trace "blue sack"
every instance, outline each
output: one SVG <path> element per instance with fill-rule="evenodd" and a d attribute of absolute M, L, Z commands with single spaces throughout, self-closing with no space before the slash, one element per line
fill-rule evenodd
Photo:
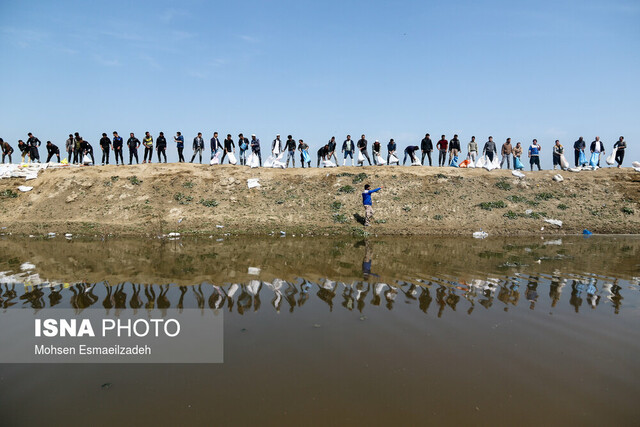
<path fill-rule="evenodd" d="M 518 157 L 516 157 L 514 163 L 514 165 L 515 169 L 520 170 L 524 169 L 524 167 L 522 163 Z"/>
<path fill-rule="evenodd" d="M 578 162 L 580 166 L 587 164 L 587 162 L 585 154 L 581 149 L 579 156 L 579 158 Z"/>
<path fill-rule="evenodd" d="M 307 150 L 303 150 L 302 152 L 304 160 L 305 164 L 306 163 L 310 162 L 310 158 L 309 154 Z"/>
<path fill-rule="evenodd" d="M 599 158 L 599 153 L 594 152 L 594 153 L 591 154 L 590 160 L 589 162 L 590 166 L 595 167 L 597 167 L 598 162 Z"/>
<path fill-rule="evenodd" d="M 455 156 L 452 160 L 450 166 L 453 167 L 459 167 L 458 162 L 458 156 Z"/>

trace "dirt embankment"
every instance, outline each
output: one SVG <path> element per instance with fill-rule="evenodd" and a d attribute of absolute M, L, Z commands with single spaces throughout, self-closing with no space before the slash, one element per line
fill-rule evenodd
<path fill-rule="evenodd" d="M 562 172 L 564 182 L 553 182 L 554 171 L 527 172 L 524 179 L 514 178 L 509 170 L 495 171 L 418 167 L 342 167 L 330 169 L 251 169 L 234 166 L 210 166 L 186 164 L 153 164 L 134 166 L 104 166 L 45 170 L 36 180 L 0 179 L 0 225 L 5 233 L 44 234 L 51 232 L 95 235 L 108 234 L 155 236 L 172 232 L 217 235 L 227 233 L 265 234 L 284 231 L 290 234 L 362 234 L 364 229 L 360 223 L 363 212 L 360 193 L 364 183 L 385 188 L 374 195 L 375 222 L 366 232 L 378 234 L 469 234 L 480 229 L 499 235 L 561 234 L 580 233 L 585 227 L 595 233 L 637 234 L 640 230 L 640 174 L 630 169 L 607 168 L 592 172 Z M 247 178 L 258 178 L 262 187 L 248 189 Z M 562 228 L 544 222 L 545 218 L 563 220 Z M 23 194 L 16 189 L 20 185 L 34 186 L 32 191 Z"/>

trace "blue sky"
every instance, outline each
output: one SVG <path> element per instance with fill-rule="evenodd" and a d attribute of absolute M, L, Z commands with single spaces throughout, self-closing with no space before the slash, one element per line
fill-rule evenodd
<path fill-rule="evenodd" d="M 418 143 L 427 131 L 433 136 L 459 134 L 465 147 L 472 134 L 482 143 L 491 135 L 501 144 L 507 136 L 528 146 L 533 137 L 543 145 L 543 167 L 551 167 L 551 146 L 557 138 L 568 148 L 582 134 L 588 142 L 600 134 L 608 152 L 618 136 L 624 135 L 630 146 L 624 163 L 640 159 L 640 83 L 640 3 L 636 1 L 452 1 L 448 2 L 318 1 L 156 1 L 152 2 L 12 1 L 0 1 L 0 136 L 14 145 L 29 132 L 62 145 L 68 133 L 77 131 L 96 146 L 101 133 L 117 130 L 122 134 L 164 131 L 168 137 L 181 130 L 189 143 L 199 130 L 208 138 L 216 130 L 223 134 L 256 133 L 264 146 L 278 133 L 305 139 L 314 151 L 334 134 L 340 142 L 349 132 L 353 137 L 365 133 L 370 143 L 395 138 L 401 148 Z M 170 161 L 177 158 L 174 147 L 169 143 Z"/>

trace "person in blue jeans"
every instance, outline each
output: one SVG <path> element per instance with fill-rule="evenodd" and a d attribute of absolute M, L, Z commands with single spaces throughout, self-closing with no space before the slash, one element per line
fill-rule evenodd
<path fill-rule="evenodd" d="M 403 166 L 404 166 L 408 156 L 410 159 L 410 163 L 412 164 L 416 162 L 416 158 L 415 153 L 420 147 L 416 146 L 409 146 L 405 148 L 404 153 Z"/>
<path fill-rule="evenodd" d="M 394 139 L 390 139 L 390 140 L 387 145 L 388 151 L 387 161 L 387 165 L 389 165 L 390 156 L 393 154 L 395 154 L 397 148 L 397 144 L 395 143 Z"/>
<path fill-rule="evenodd" d="M 240 165 L 246 165 L 246 161 L 247 157 L 246 152 L 247 151 L 249 146 L 249 142 L 247 138 L 244 137 L 242 133 L 241 132 L 238 136 L 239 157 Z"/>
<path fill-rule="evenodd" d="M 351 136 L 347 135 L 346 139 L 343 143 L 342 147 L 343 157 L 343 166 L 345 166 L 346 165 L 347 157 L 350 157 L 351 159 L 352 166 L 354 166 L 354 160 L 353 156 L 355 148 L 355 146 L 353 140 L 351 140 Z"/>
<path fill-rule="evenodd" d="M 285 143 L 285 149 L 287 150 L 287 154 L 286 167 L 288 168 L 289 161 L 291 158 L 292 163 L 292 167 L 296 168 L 295 167 L 295 158 L 296 142 L 292 137 L 292 135 L 288 135 L 287 140 Z"/>
<path fill-rule="evenodd" d="M 363 204 L 365 211 L 365 221 L 364 226 L 370 226 L 370 221 L 374 214 L 372 207 L 372 203 L 371 194 L 381 190 L 383 187 L 381 186 L 375 189 L 371 190 L 369 184 L 364 185 L 364 191 L 362 192 L 362 196 Z"/>
<path fill-rule="evenodd" d="M 262 166 L 261 159 L 260 139 L 257 139 L 255 134 L 252 134 L 251 147 L 253 155 L 254 154 L 258 157 L 259 161 L 259 165 Z"/>
<path fill-rule="evenodd" d="M 184 146 L 184 138 L 181 133 L 182 132 L 177 132 L 177 136 L 174 136 L 175 143 L 176 141 L 179 160 L 179 162 L 185 162 L 185 159 L 183 154 Z"/>

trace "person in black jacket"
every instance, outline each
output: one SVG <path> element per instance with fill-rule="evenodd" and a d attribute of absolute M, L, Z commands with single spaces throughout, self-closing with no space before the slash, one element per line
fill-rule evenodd
<path fill-rule="evenodd" d="M 584 152 L 586 148 L 586 142 L 585 142 L 583 137 L 581 136 L 574 144 L 574 153 L 575 167 L 582 166 L 579 164 L 580 152 L 584 153 Z"/>
<path fill-rule="evenodd" d="M 343 159 L 343 166 L 347 165 L 346 164 L 347 158 L 350 157 L 351 159 L 352 166 L 354 166 L 354 161 L 353 156 L 355 149 L 355 147 L 350 135 L 347 135 L 346 139 L 343 143 L 342 147 Z"/>
<path fill-rule="evenodd" d="M 156 147 L 158 159 L 158 163 L 162 163 L 162 156 L 164 156 L 164 163 L 167 163 L 166 149 L 167 145 L 166 139 L 163 132 L 160 132 L 158 137 L 156 140 Z"/>
<path fill-rule="evenodd" d="M 366 141 L 365 136 L 364 133 L 361 137 L 361 139 L 357 142 L 357 146 L 360 151 L 367 160 L 370 166 L 372 164 L 369 156 L 367 150 L 367 139 Z M 363 166 L 364 165 L 364 161 L 363 160 L 362 165 Z"/>
<path fill-rule="evenodd" d="M 293 139 L 292 135 L 288 135 L 287 140 L 285 143 L 285 150 L 287 150 L 287 155 L 286 166 L 288 169 L 289 159 L 293 160 L 292 161 L 292 167 L 296 168 L 295 167 L 295 157 L 296 143 L 295 139 Z"/>
<path fill-rule="evenodd" d="M 326 159 L 326 157 L 328 153 L 328 145 L 324 145 L 326 146 L 322 146 L 317 152 L 317 167 L 319 167 L 321 161 L 327 160 Z"/>
<path fill-rule="evenodd" d="M 204 141 L 202 137 L 202 133 L 200 132 L 199 132 L 193 141 L 193 148 L 194 152 L 192 157 L 189 163 L 193 163 L 195 159 L 196 155 L 200 154 L 199 155 L 199 162 L 201 165 L 202 161 L 202 154 L 204 150 Z"/>
<path fill-rule="evenodd" d="M 30 149 L 28 145 L 20 139 L 18 142 L 18 147 L 21 153 L 21 162 L 24 163 L 25 161 L 25 156 L 30 163 L 30 154 L 29 156 Z"/>
<path fill-rule="evenodd" d="M 625 151 L 627 146 L 626 141 L 625 141 L 623 136 L 620 136 L 618 141 L 613 145 L 614 150 L 615 149 L 617 148 L 615 156 L 615 162 L 617 163 L 617 167 L 620 168 L 624 159 Z M 4 155 L 3 157 L 3 164 L 4 162 Z"/>
<path fill-rule="evenodd" d="M 336 139 L 335 141 L 335 136 L 332 136 L 330 140 L 327 145 L 328 145 L 329 152 L 328 152 L 326 160 L 331 160 L 332 157 L 335 161 L 336 166 L 340 166 L 339 165 L 336 154 L 335 153 L 337 146 Z"/>
<path fill-rule="evenodd" d="M 432 159 L 431 154 L 433 150 L 433 144 L 431 139 L 430 138 L 430 134 L 427 133 L 423 139 L 421 141 L 421 149 L 422 153 L 421 164 L 424 165 L 424 160 L 426 154 L 427 158 L 428 156 L 429 166 L 432 166 Z"/>
<path fill-rule="evenodd" d="M 127 145 L 129 149 L 129 165 L 133 164 L 132 163 L 133 158 L 134 156 L 136 160 L 136 164 L 139 164 L 138 151 L 137 151 L 140 145 L 140 141 L 135 137 L 133 132 L 131 132 L 130 137 L 127 142 Z"/>
<path fill-rule="evenodd" d="M 598 153 L 598 159 L 597 166 L 600 167 L 600 157 L 605 154 L 605 148 L 599 136 L 596 136 L 595 140 L 591 143 L 590 147 L 590 151 L 593 155 L 593 153 Z"/>
<path fill-rule="evenodd" d="M 235 144 L 232 138 L 231 134 L 227 134 L 226 138 L 223 142 L 224 146 L 223 149 L 223 153 L 222 157 L 220 161 L 220 165 L 222 165 L 227 154 L 235 152 Z"/>
<path fill-rule="evenodd" d="M 28 137 L 27 144 L 30 148 L 30 155 L 31 161 L 36 161 L 40 162 L 39 152 L 38 147 L 41 146 L 41 141 L 30 133 L 28 133 L 29 139 Z"/>
<path fill-rule="evenodd" d="M 58 163 L 60 163 L 61 159 L 60 158 L 60 152 L 58 146 L 54 145 L 51 141 L 47 141 L 46 146 L 48 154 L 47 158 L 46 163 L 49 163 L 51 159 L 56 154 Z"/>
<path fill-rule="evenodd" d="M 99 142 L 102 151 L 102 155 L 101 164 L 104 165 L 108 165 L 109 163 L 110 149 L 112 148 L 111 141 L 108 137 L 106 133 L 102 133 L 102 137 Z"/>
<path fill-rule="evenodd" d="M 449 141 L 449 164 L 451 164 L 453 160 L 454 157 L 458 156 L 461 150 L 461 146 L 460 141 L 457 134 L 455 134 L 453 138 Z"/>
<path fill-rule="evenodd" d="M 211 157 L 210 161 L 214 158 L 216 153 L 217 153 L 218 149 L 222 149 L 223 147 L 219 140 L 218 133 L 219 132 L 214 132 L 213 137 L 210 139 Z"/>
<path fill-rule="evenodd" d="M 8 156 L 9 158 L 9 163 L 12 163 L 12 158 L 11 156 L 14 151 L 14 149 L 6 142 L 1 138 L 0 139 L 0 147 L 2 150 L 2 162 L 4 165 L 5 161 L 5 157 Z"/>
<path fill-rule="evenodd" d="M 84 155 L 88 155 L 91 159 L 92 166 L 93 165 L 95 165 L 95 160 L 92 145 L 87 141 L 82 139 L 81 142 L 81 149 L 82 157 L 84 157 Z"/>
<path fill-rule="evenodd" d="M 123 155 L 123 138 L 119 136 L 117 132 L 115 130 L 113 133 L 113 141 L 112 145 L 116 162 L 116 165 L 118 165 L 118 158 L 120 158 L 120 164 L 124 164 Z"/>

